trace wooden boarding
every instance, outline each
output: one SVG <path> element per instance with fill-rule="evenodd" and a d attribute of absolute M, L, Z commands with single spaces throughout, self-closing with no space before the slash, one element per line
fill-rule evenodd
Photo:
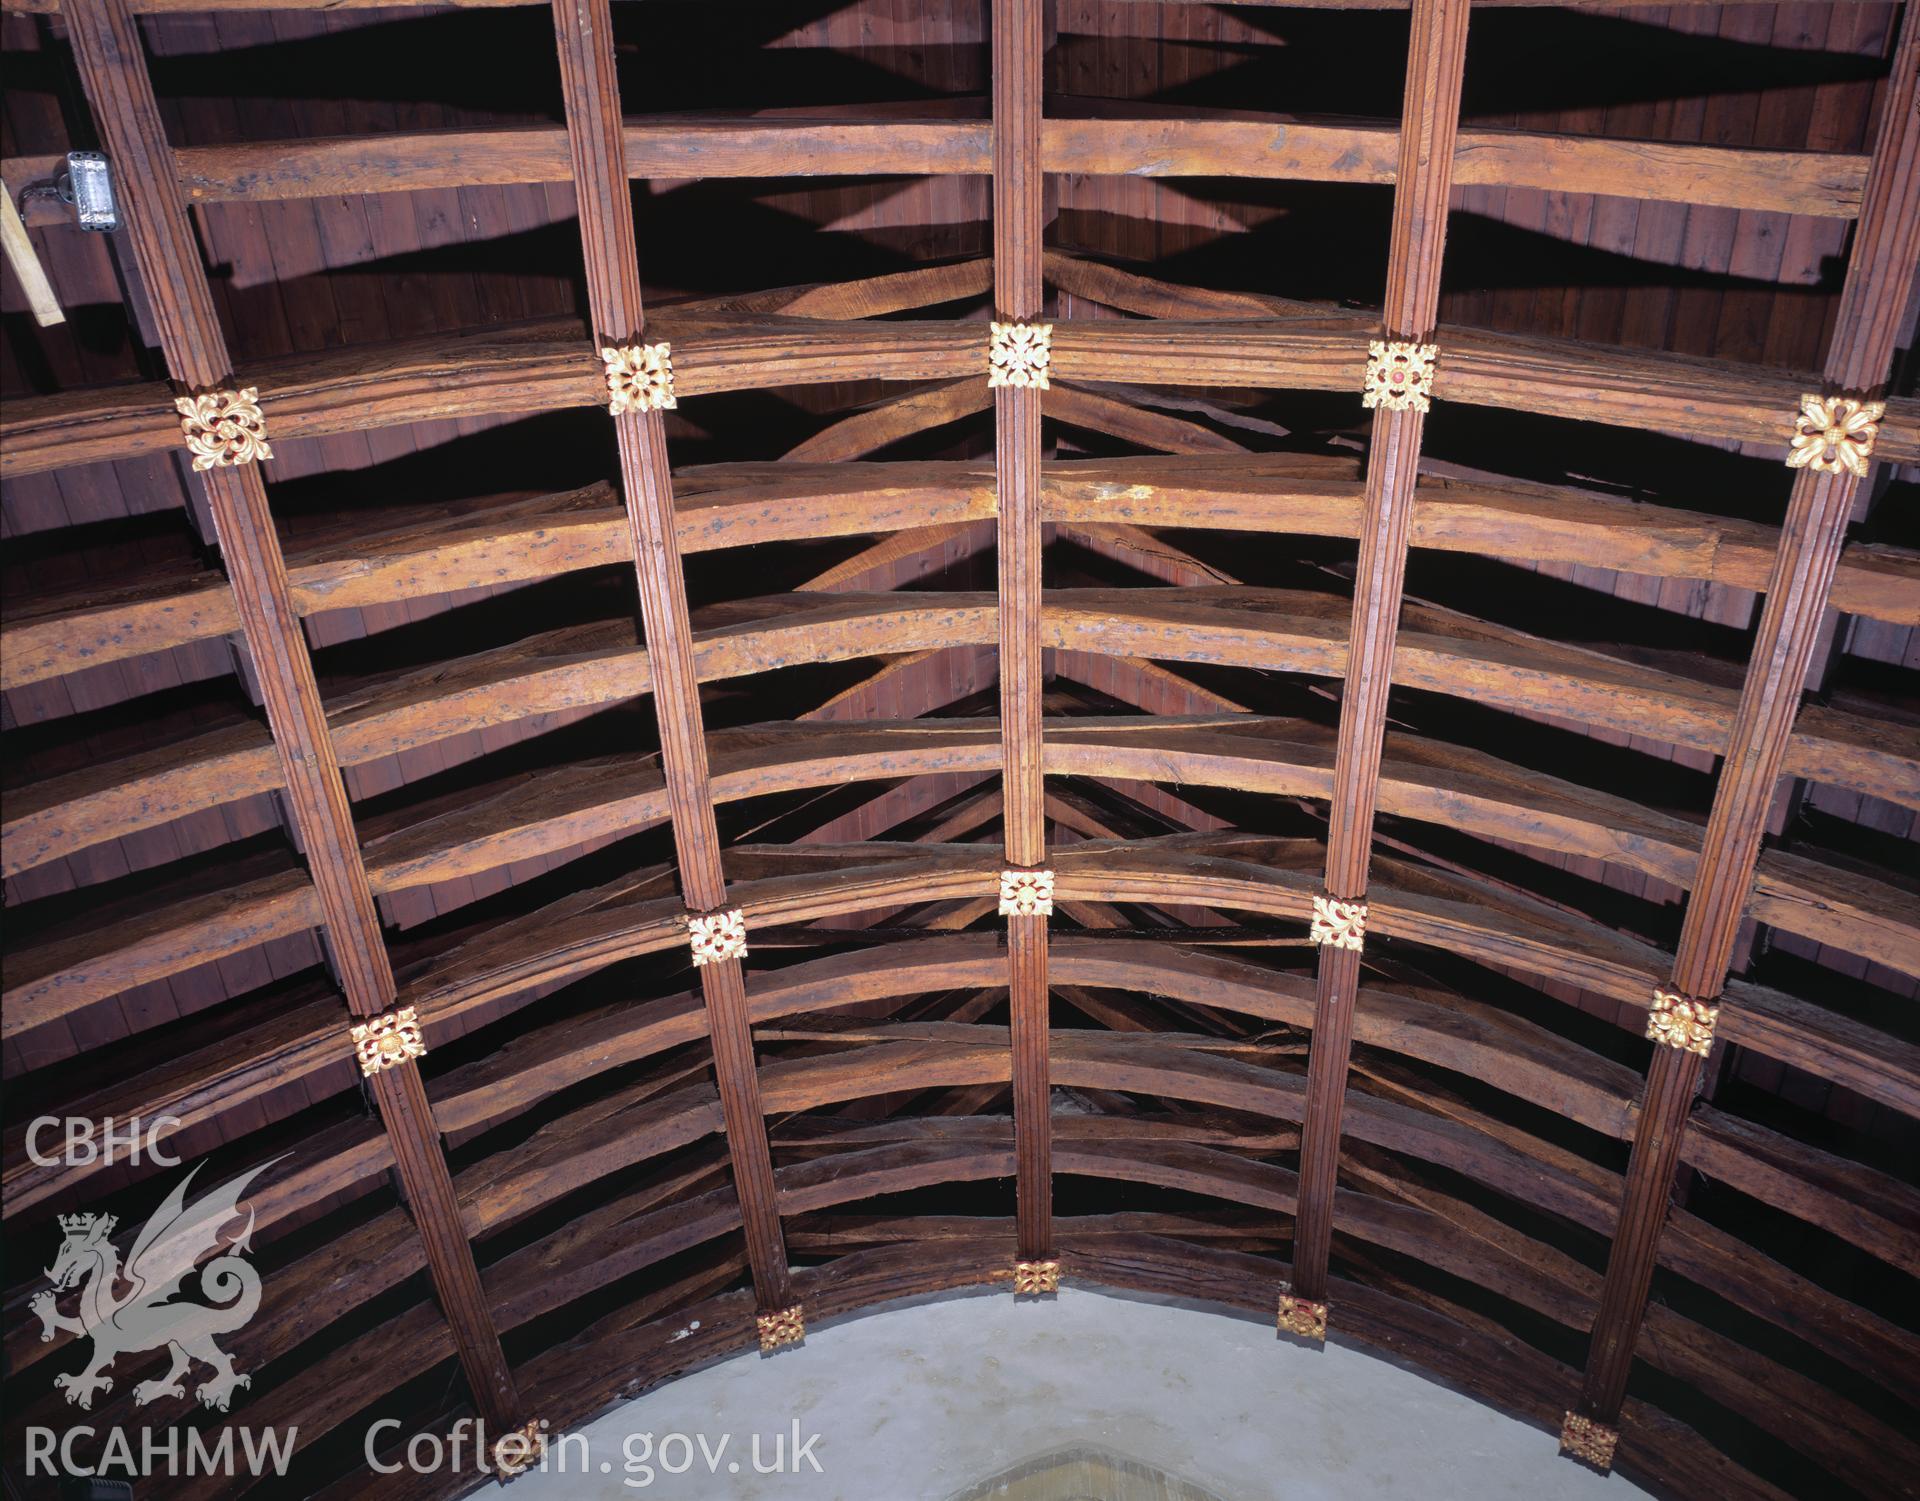
<path fill-rule="evenodd" d="M 1920 1268 L 1920 1193 L 1873 1156 L 1920 1114 L 1920 1061 L 1896 1010 L 1920 970 L 1920 892 L 1887 862 L 1920 800 L 1920 753 L 1894 677 L 1920 616 L 1920 558 L 1874 508 L 1880 464 L 1920 463 L 1920 400 L 1895 394 L 1868 440 L 1795 433 L 1806 401 L 1884 396 L 1920 253 L 1920 20 L 1842 4 L 1809 20 L 1703 12 L 1700 46 L 1755 65 L 1756 85 L 1502 129 L 1461 90 L 1470 44 L 1466 0 L 1321 0 L 1321 8 L 1409 11 L 1401 122 L 1230 111 L 1191 103 L 1260 12 L 999 1 L 838 46 L 872 17 L 808 17 L 778 44 L 899 62 L 921 92 L 903 103 L 627 115 L 658 53 L 656 8 L 552 0 L 560 97 L 516 114 L 395 105 L 393 130 L 330 100 L 169 97 L 184 145 L 167 141 L 151 77 L 326 18 L 208 17 L 183 63 L 181 0 L 0 0 L 66 40 L 123 196 L 124 302 L 160 363 L 13 339 L 36 395 L 0 411 L 0 467 L 29 562 L 0 619 L 0 684 L 37 778 L 8 788 L 0 866 L 17 919 L 4 990 L 8 1076 L 69 1114 L 175 1117 L 174 1144 L 264 1166 L 248 1205 L 271 1278 L 234 1351 L 260 1388 L 204 1430 L 296 1424 L 316 1495 L 440 1501 L 451 1481 L 361 1468 L 352 1422 L 403 1397 L 416 1425 L 568 1426 L 690 1366 L 906 1296 L 1069 1283 L 1175 1296 L 1279 1321 L 1407 1358 L 1662 1493 L 1779 1499 L 1822 1473 L 1891 1494 L 1919 1468 L 1920 1345 L 1885 1309 Z M 1235 291 L 1163 280 L 1170 265 L 1234 267 L 1223 221 L 1278 235 L 1323 197 L 1391 210 L 1380 306 L 1293 299 L 1279 270 Z M 685 279 L 684 208 L 727 194 L 866 247 L 851 270 Z M 15 1121 L 0 1153 L 9 1233 L 36 1237 L 76 1204 L 158 1190 L 152 1164 L 41 1165 Z M 398 494 L 485 425 L 564 412 L 604 459 Z M 385 266 L 442 250 L 451 216 L 568 241 L 560 274 L 432 269 L 409 308 Z M 1491 285 L 1463 258 L 1438 323 L 1450 203 L 1499 245 L 1553 241 L 1621 283 Z M 256 385 L 278 460 L 188 469 L 176 396 Z M 41 1324 L 29 1276 L 5 1289 L 0 1341 L 28 1396 L 13 1426 L 71 1419 L 45 1378 L 79 1336 Z M 44 195 L 22 206 L 70 307 L 115 294 Z M 411 1007 L 432 1061 L 360 1073 L 343 1024 Z M 194 1421 L 192 1394 L 139 1403 L 131 1380 L 101 1395 L 100 1425 Z M 1670 994 L 1717 1007 L 1710 1050 L 1660 1040 Z M 1594 463 L 1595 424 L 1674 464 L 1628 480 Z M 1389 395 L 1434 345 L 1439 426 Z M 1473 589 L 1539 571 L 1539 593 L 1482 619 Z M 9 134 L 45 153 L 61 139 L 30 89 Z M 153 1484 L 166 1501 L 246 1496 L 239 1478 Z M 317 515 L 354 463 L 392 488 Z M 312 219 L 326 276 L 281 275 Z M 1779 474 L 1810 437 L 1855 463 Z M 728 437 L 766 412 L 772 440 L 722 464 Z M 0 165 L 16 191 L 62 165 L 24 152 Z M 1854 987 L 1842 1004 L 1801 998 L 1806 966 Z M 155 541 L 143 505 L 208 534 Z M 1852 237 L 1837 307 L 1821 287 Z M 641 267 L 681 288 L 642 303 Z"/>

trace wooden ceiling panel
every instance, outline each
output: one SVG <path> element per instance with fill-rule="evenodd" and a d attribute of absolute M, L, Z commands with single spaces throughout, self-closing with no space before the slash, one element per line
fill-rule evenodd
<path fill-rule="evenodd" d="M 1682 1496 L 1894 1494 L 1913 1469 L 1920 963 L 1913 490 L 1920 426 L 1909 355 L 1920 187 L 1912 18 L 1890 3 L 1694 6 L 1208 5 L 1107 0 L 253 10 L 134 0 L 7 0 L 0 158 L 68 322 L 34 327 L 13 271 L 0 278 L 6 905 L 4 1216 L 22 1245 L 109 1199 L 132 1235 L 170 1182 L 161 1164 L 46 1168 L 25 1151 L 34 1115 L 176 1115 L 175 1147 L 247 1170 L 265 1302 L 233 1354 L 256 1384 L 205 1429 L 299 1423 L 294 1476 L 260 1495 L 449 1495 L 450 1481 L 369 1473 L 361 1430 L 442 1431 L 464 1412 L 567 1429 L 797 1305 L 808 1323 L 905 1295 L 1013 1281 L 1016 1261 L 1271 1315 L 1284 1289 L 1303 1328 L 1390 1351 L 1546 1430 L 1589 1418 L 1637 1482 Z M 191 471 L 167 382 L 258 386 L 274 451 L 267 463 Z M 1868 474 L 1819 476 L 1780 464 L 1802 391 L 1888 397 Z M 45 1382 L 77 1358 L 67 1334 L 42 1345 L 27 1255 L 7 1295 L 8 1431 L 73 1418 Z M 64 150 L 100 143 L 115 157 L 129 230 L 88 236 L 44 190 Z M 1432 414 L 1358 406 L 1370 338 L 1439 344 Z M 606 421 L 602 345 L 669 344 L 675 406 Z M 1051 325 L 1046 387 L 988 387 L 988 321 Z M 350 1020 L 413 1006 L 427 1053 L 362 1080 Z M 1706 1056 L 1648 1040 L 1666 992 L 1718 1009 Z M 688 921 L 739 908 L 747 952 L 695 966 Z M 1005 868 L 1047 871 L 1051 910 L 1000 913 Z M 132 1418 L 131 1370 L 88 1421 Z M 192 1399 L 164 1399 L 141 1423 L 185 1423 Z"/>

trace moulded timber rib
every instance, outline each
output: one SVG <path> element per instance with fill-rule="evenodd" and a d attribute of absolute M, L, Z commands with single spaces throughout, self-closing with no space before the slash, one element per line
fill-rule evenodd
<path fill-rule="evenodd" d="M 143 49 L 180 68 L 179 0 L 3 0 L 6 10 L 59 15 L 120 171 L 139 277 L 176 392 L 135 353 L 6 337 L 10 371 L 58 372 L 0 414 L 10 533 L 43 529 L 56 587 L 14 591 L 0 635 L 0 681 L 39 778 L 8 790 L 7 1068 L 71 1113 L 178 1116 L 172 1137 L 266 1164 L 249 1207 L 274 1273 L 233 1355 L 266 1378 L 216 1429 L 295 1424 L 319 1496 L 439 1498 L 449 1481 L 369 1472 L 350 1451 L 355 1418 L 410 1393 L 428 1430 L 460 1415 L 434 1371 L 458 1360 L 487 1419 L 579 1424 L 624 1394 L 752 1341 L 757 1314 L 818 1321 L 936 1290 L 1010 1286 L 1015 1262 L 1061 1263 L 1073 1281 L 1201 1299 L 1270 1319 L 1282 1288 L 1332 1308 L 1332 1336 L 1391 1351 L 1552 1433 L 1571 1410 L 1619 1432 L 1615 1462 L 1661 1493 L 1767 1498 L 1822 1474 L 1891 1493 L 1919 1466 L 1920 1347 L 1881 1311 L 1919 1270 L 1920 1196 L 1877 1156 L 1920 1111 L 1920 1060 L 1896 1008 L 1920 968 L 1920 893 L 1875 865 L 1920 803 L 1920 744 L 1886 692 L 1920 612 L 1920 554 L 1882 543 L 1873 476 L 1805 473 L 1749 484 L 1811 395 L 1879 400 L 1920 247 L 1915 17 L 1889 55 L 1880 7 L 1844 8 L 1773 61 L 1728 18 L 1700 38 L 1707 143 L 1587 135 L 1571 107 L 1530 131 L 1458 127 L 1468 8 L 1455 0 L 1339 0 L 1412 12 L 1403 124 L 1214 110 L 1248 17 L 1196 7 L 1169 49 L 1154 8 L 1114 4 L 1102 50 L 1139 98 L 1082 98 L 1088 19 L 1003 0 L 945 16 L 934 48 L 895 6 L 896 47 L 837 42 L 838 16 L 720 58 L 826 46 L 914 81 L 914 101 L 624 118 L 613 42 L 730 20 L 552 0 L 562 88 L 517 126 L 389 131 L 330 97 L 328 138 L 260 139 L 322 119 L 296 85 L 270 108 L 234 96 L 240 143 L 166 142 Z M 1388 203 L 1383 306 L 1289 299 L 1287 256 L 1227 292 L 1150 275 L 1184 259 L 1232 271 L 1239 220 L 1290 241 L 1322 200 Z M 587 437 L 539 470 L 409 494 L 422 469 L 384 462 L 342 515 L 308 515 L 354 465 L 418 442 L 424 466 L 485 462 L 468 426 L 545 415 L 522 432 Z M 149 1195 L 158 1169 L 47 1168 L 6 1125 L 8 1232 L 29 1237 L 78 1198 Z M 187 475 L 175 399 L 246 382 L 280 464 Z M 1439 296 L 1440 249 L 1455 188 L 1489 245 L 1575 277 Z M 76 1353 L 71 1327 L 41 1340 L 31 1276 L 7 1290 L 4 1345 L 33 1423 L 68 1416 L 44 1376 Z M 80 519 L 209 497 L 220 554 L 181 532 L 163 570 Z M 564 209 L 447 271 L 435 216 L 457 197 L 470 241 L 531 204 L 524 183 L 574 191 L 583 263 Z M 343 1022 L 404 1008 L 427 1050 L 361 1078 Z M 740 279 L 756 223 L 864 264 Z M 1671 993 L 1719 1007 L 1709 1063 L 1642 1036 Z M 1433 371 L 1418 408 L 1362 408 L 1374 344 Z M 1900 387 L 1859 451 L 1920 462 L 1920 403 Z M 1596 432 L 1626 428 L 1669 472 L 1585 479 Z M 1492 622 L 1446 606 L 1520 564 L 1538 588 Z M 304 255 L 309 218 L 322 274 L 361 223 L 372 258 L 348 276 L 251 277 Z M 99 1422 L 183 1423 L 197 1404 L 122 1386 Z M 1803 374 L 1829 299 L 1817 267 L 1855 241 L 1822 375 Z M 9 184 L 48 177 L 61 161 L 29 105 Z M 260 986 L 317 928 L 336 963 Z M 1684 580 L 1692 655 L 1633 632 L 1675 613 Z M 25 206 L 50 254 L 74 239 L 44 194 Z M 1651 97 L 1608 106 L 1627 130 L 1684 110 Z M 419 210 L 419 258 L 391 261 L 397 217 Z M 642 306 L 641 264 L 692 289 Z M 1829 1005 L 1800 976 L 1831 968 L 1851 987 Z M 677 453 L 787 455 L 668 470 Z M 1586 637 L 1592 582 L 1623 602 Z M 648 180 L 648 254 L 633 226 L 633 181 Z M 232 51 L 266 21 L 205 31 Z M 221 699 L 226 719 L 158 734 Z M 1562 194 L 1536 229 L 1524 194 Z"/>

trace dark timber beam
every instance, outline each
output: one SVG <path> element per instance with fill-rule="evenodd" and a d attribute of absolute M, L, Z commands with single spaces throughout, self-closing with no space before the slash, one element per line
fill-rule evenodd
<path fill-rule="evenodd" d="M 1418 406 L 1374 409 L 1347 664 L 1336 745 L 1326 868 L 1327 895 L 1338 903 L 1365 903 L 1386 720 L 1425 415 Z M 1414 0 L 1384 312 L 1385 338 L 1420 345 L 1430 341 L 1435 327 L 1468 26 L 1469 0 Z M 1346 1079 L 1362 950 L 1325 941 L 1319 946 L 1316 1007 L 1308 1067 L 1308 1102 L 1303 1125 L 1293 1276 L 1295 1293 L 1315 1303 L 1324 1303 Z"/>
<path fill-rule="evenodd" d="M 1454 179 L 1464 185 L 1524 187 L 1831 217 L 1857 215 L 1868 162 L 1860 155 L 1485 129 L 1461 132 L 1455 150 Z M 533 126 L 186 146 L 175 154 L 183 188 L 195 203 L 273 201 L 567 180 L 568 160 L 562 130 Z M 799 116 L 659 116 L 630 119 L 625 125 L 626 169 L 633 179 L 725 179 L 836 175 L 979 175 L 992 162 L 989 121 L 939 116 L 874 119 L 843 108 Z M 1381 184 L 1395 181 L 1398 131 L 1390 124 L 1362 119 L 1301 121 L 1278 115 L 1258 119 L 1190 109 L 1150 118 L 1055 118 L 1039 123 L 1040 168 L 1046 173 L 1086 176 L 1203 177 Z M 51 177 L 62 163 L 56 155 L 32 155 L 0 161 L 8 181 L 25 184 Z M 22 209 L 30 226 L 71 224 L 70 209 L 35 198 Z"/>
<path fill-rule="evenodd" d="M 1720 1001 L 1739 925 L 1750 904 L 1761 841 L 1826 609 L 1841 544 L 1862 483 L 1854 475 L 1801 469 L 1796 477 L 1739 707 L 1722 767 L 1674 962 L 1671 988 L 1681 999 Z M 1920 15 L 1909 5 L 1904 16 L 1856 237 L 1825 367 L 1826 393 L 1881 394 L 1920 256 Z M 1576 1416 L 1610 1428 L 1618 1423 L 1650 1290 L 1657 1243 L 1667 1214 L 1682 1140 L 1706 1054 L 1656 1040 Z"/>
<path fill-rule="evenodd" d="M 395 982 L 304 635 L 289 593 L 285 563 L 257 461 L 210 469 L 200 476 L 280 761 L 287 806 L 307 856 L 336 973 L 354 1016 L 374 1017 L 394 1006 Z M 176 177 L 136 23 L 124 0 L 80 0 L 65 11 L 74 54 L 103 145 L 114 159 L 141 282 L 154 313 L 169 371 L 182 386 L 196 392 L 232 386 L 232 366 Z M 519 1399 L 484 1294 L 419 1069 L 408 1063 L 373 1073 L 368 1085 L 387 1129 L 400 1186 L 420 1234 L 428 1269 L 477 1408 L 497 1433 L 518 1423 Z"/>
<path fill-rule="evenodd" d="M 661 749 L 661 760 L 684 900 L 692 915 L 724 909 L 727 894 L 712 796 L 662 414 L 657 408 L 614 415 Z M 621 346 L 641 341 L 645 326 L 608 0 L 554 0 L 554 13 L 592 316 L 598 340 Z M 700 966 L 717 1082 L 758 1303 L 766 1311 L 792 1305 L 791 1281 L 779 1221 L 740 960 L 729 956 Z"/>
<path fill-rule="evenodd" d="M 292 598 L 300 613 L 375 605 L 631 562 L 631 534 L 612 486 L 601 483 L 528 501 L 498 499 L 451 520 L 434 508 L 393 508 L 394 525 L 346 546 L 310 543 L 287 554 Z M 1410 537 L 1412 547 L 1585 564 L 1662 577 L 1700 578 L 1761 591 L 1769 576 L 1780 536 L 1773 526 L 1619 499 L 1574 487 L 1428 473 L 1417 494 Z M 676 482 L 678 541 L 683 554 L 781 541 L 948 527 L 994 515 L 991 469 L 981 461 L 782 463 L 702 466 L 683 472 Z M 1349 457 L 1212 454 L 1050 462 L 1041 480 L 1042 520 L 1358 538 L 1363 511 L 1359 464 Z M 216 571 L 159 585 L 132 577 L 32 596 L 18 590 L 0 627 L 0 689 L 11 689 L 107 662 L 131 659 L 239 630 L 229 585 Z M 1920 625 L 1920 551 L 1856 542 L 1843 551 L 1830 600 L 1836 609 L 1905 625 Z M 953 417 L 953 409 L 917 394 L 866 411 L 821 433 L 829 450 L 886 443 Z M 965 404 L 983 411 L 994 399 L 976 378 L 931 392 L 940 399 L 964 385 Z M 1048 415 L 1070 420 L 1073 393 L 1061 386 L 1048 392 Z M 1172 443 L 1181 435 L 1141 425 L 1134 432 Z"/>
<path fill-rule="evenodd" d="M 1784 442 L 1809 375 L 1748 364 L 1444 325 L 1437 336 L 1448 352 L 1435 377 L 1435 396 L 1450 401 L 1707 440 Z M 606 389 L 600 361 L 573 321 L 544 321 L 268 361 L 244 373 L 247 382 L 275 393 L 276 442 L 443 418 L 525 414 L 602 403 Z M 1191 320 L 1098 318 L 1054 321 L 1054 380 L 1351 392 L 1360 385 L 1377 315 L 1329 305 L 1305 305 L 1283 317 Z M 679 397 L 842 381 L 851 368 L 875 380 L 919 383 L 976 378 L 980 367 L 981 325 L 967 320 L 822 320 L 774 315 L 708 316 L 677 323 L 669 309 L 655 318 L 654 335 L 672 342 Z M 140 382 L 8 402 L 0 413 L 0 479 L 169 450 L 178 442 L 178 426 L 165 385 Z M 1890 399 L 1877 446 L 1882 459 L 1920 461 L 1920 399 Z"/>
<path fill-rule="evenodd" d="M 390 8 L 391 0 L 160 0 L 133 0 L 132 11 L 142 14 L 244 10 L 337 10 Z M 1364 10 L 1406 10 L 1409 0 L 1236 0 L 1239 4 L 1307 9 Z M 0 0 L 0 14 L 58 14 L 67 9 L 68 0 Z M 1636 7 L 1640 0 L 1576 0 L 1566 8 L 1603 10 Z M 453 7 L 494 8 L 511 5 L 534 5 L 539 0 L 448 0 Z M 1549 4 L 1549 0 L 1475 0 L 1480 6 L 1542 8 Z M 1679 0 L 1684 7 L 1725 4 L 1729 0 Z M 1169 0 L 1169 4 L 1206 3 L 1206 0 Z M 1764 0 L 1731 0 L 1736 4 L 1761 4 Z M 1871 0 L 1843 0 L 1849 4 L 1867 4 Z"/>
<path fill-rule="evenodd" d="M 1041 392 L 1031 385 L 995 389 L 998 531 L 999 665 L 1003 750 L 1003 824 L 1007 864 L 1015 868 L 1038 868 L 1047 860 L 1041 744 L 1043 679 L 1040 625 L 1042 550 L 1041 501 Z M 992 17 L 993 191 L 995 302 L 1001 320 L 1031 323 L 1042 315 L 1043 177 L 1038 163 L 1044 38 L 1042 0 L 994 0 Z M 1013 1102 L 1016 1133 L 1018 1255 L 1021 1260 L 1043 1260 L 1051 1255 L 1051 1143 L 1049 1063 L 1048 921 L 1046 915 L 1008 915 Z"/>

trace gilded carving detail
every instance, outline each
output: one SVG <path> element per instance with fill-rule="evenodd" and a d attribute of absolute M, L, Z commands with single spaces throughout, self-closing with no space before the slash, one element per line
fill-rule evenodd
<path fill-rule="evenodd" d="M 611 415 L 618 415 L 630 411 L 642 412 L 677 408 L 669 343 L 650 344 L 604 347 L 600 351 L 605 367 Z"/>
<path fill-rule="evenodd" d="M 1049 390 L 1051 324 L 1034 324 L 990 322 L 989 386 Z"/>
<path fill-rule="evenodd" d="M 1017 1296 L 1034 1296 L 1058 1293 L 1061 1263 L 1056 1259 L 1036 1261 L 1016 1261 L 1014 1269 L 1014 1291 Z"/>
<path fill-rule="evenodd" d="M 415 1007 L 409 1006 L 351 1026 L 351 1037 L 363 1075 L 369 1076 L 426 1054 L 427 1050 Z"/>
<path fill-rule="evenodd" d="M 1381 408 L 1429 412 L 1438 345 L 1396 341 L 1372 340 L 1369 344 L 1369 356 L 1363 392 L 1363 406 L 1368 409 Z"/>
<path fill-rule="evenodd" d="M 1860 479 L 1866 476 L 1880 421 L 1886 413 L 1885 402 L 1870 402 L 1846 396 L 1803 394 L 1786 462 L 1789 467 L 1831 473 L 1848 472 Z"/>
<path fill-rule="evenodd" d="M 1650 1040 L 1706 1057 L 1710 1051 L 1719 1008 L 1663 989 L 1656 989 L 1649 1013 L 1645 1035 Z"/>
<path fill-rule="evenodd" d="M 1051 915 L 1053 911 L 1054 873 L 1050 870 L 1024 870 L 1008 869 L 1002 871 L 998 910 L 1000 916 Z"/>
<path fill-rule="evenodd" d="M 1568 1410 L 1564 1417 L 1560 1443 L 1561 1451 L 1604 1471 L 1610 1470 L 1618 1438 L 1617 1430 Z"/>
<path fill-rule="evenodd" d="M 1299 1337 L 1324 1343 L 1327 1333 L 1328 1307 L 1326 1303 L 1300 1298 L 1290 1292 L 1281 1292 L 1278 1301 L 1278 1326 L 1281 1331 Z"/>
<path fill-rule="evenodd" d="M 183 439 L 193 456 L 192 468 L 197 471 L 248 464 L 273 457 L 256 386 L 236 390 L 218 390 L 176 398 L 175 405 L 180 416 Z"/>
<path fill-rule="evenodd" d="M 536 1419 L 501 1436 L 492 1446 L 492 1465 L 501 1479 L 511 1479 L 533 1468 L 546 1452 L 548 1438 L 541 1420 Z"/>
<path fill-rule="evenodd" d="M 1345 901 L 1317 895 L 1313 900 L 1313 915 L 1310 930 L 1311 940 L 1318 945 L 1330 945 L 1358 951 L 1363 950 L 1368 909 L 1366 901 Z"/>
<path fill-rule="evenodd" d="M 802 1305 L 796 1304 L 786 1309 L 756 1315 L 756 1323 L 760 1348 L 763 1353 L 771 1352 L 789 1344 L 797 1344 L 804 1339 L 804 1318 Z"/>
<path fill-rule="evenodd" d="M 747 955 L 746 931 L 742 909 L 732 909 L 706 914 L 688 914 L 687 923 L 694 965 L 698 967 L 730 959 L 741 959 Z"/>

